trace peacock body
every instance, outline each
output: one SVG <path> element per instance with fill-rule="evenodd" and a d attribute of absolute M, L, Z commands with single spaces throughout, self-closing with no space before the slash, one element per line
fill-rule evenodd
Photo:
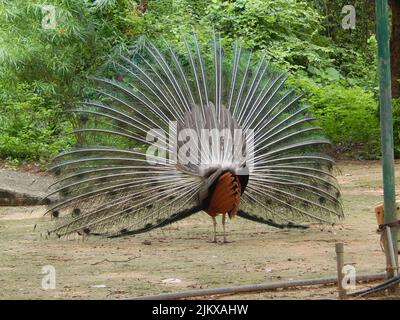
<path fill-rule="evenodd" d="M 148 40 L 144 42 L 142 48 L 131 57 L 123 57 L 114 63 L 119 72 L 115 78 L 93 77 L 96 85 L 88 99 L 70 110 L 79 127 L 75 131 L 77 146 L 57 156 L 50 170 L 58 177 L 49 196 L 59 193 L 59 200 L 50 206 L 48 212 L 57 217 L 57 224 L 49 233 L 61 236 L 73 233 L 115 236 L 139 233 L 167 225 L 201 211 L 207 212 L 215 220 L 216 215 L 238 216 L 277 227 L 302 227 L 311 222 L 330 223 L 343 216 L 339 188 L 332 172 L 333 160 L 323 152 L 329 142 L 321 133 L 308 111 L 308 106 L 298 102 L 301 96 L 285 84 L 286 76 L 274 70 L 265 56 L 257 58 L 237 45 L 231 50 L 224 50 L 219 39 L 215 36 L 209 46 L 201 47 L 194 35 L 183 41 L 187 55 L 178 54 L 170 45 L 160 49 Z"/>

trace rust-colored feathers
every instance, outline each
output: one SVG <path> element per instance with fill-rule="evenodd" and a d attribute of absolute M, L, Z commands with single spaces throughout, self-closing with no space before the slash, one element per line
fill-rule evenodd
<path fill-rule="evenodd" d="M 205 211 L 211 216 L 215 216 L 219 214 L 228 213 L 229 217 L 232 218 L 234 217 L 239 209 L 240 204 L 241 188 L 240 182 L 238 177 L 234 175 L 230 172 L 226 172 L 220 176 L 210 200 L 209 206 Z"/>

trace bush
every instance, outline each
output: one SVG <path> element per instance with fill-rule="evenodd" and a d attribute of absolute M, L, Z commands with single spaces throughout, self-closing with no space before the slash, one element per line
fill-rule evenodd
<path fill-rule="evenodd" d="M 257 50 L 266 50 L 277 63 L 291 70 L 304 69 L 311 64 L 317 67 L 323 67 L 330 64 L 329 55 L 332 51 L 328 39 L 319 34 L 323 28 L 322 17 L 308 2 L 299 0 L 263 0 L 251 1 L 247 0 L 233 1 L 224 1 L 212 0 L 207 9 L 207 14 L 204 19 L 214 26 L 227 38 L 233 39 L 238 38 L 247 46 Z"/>
<path fill-rule="evenodd" d="M 61 114 L 57 110 L 61 109 L 52 101 L 46 101 L 46 99 L 32 92 L 30 89 L 19 86 L 12 96 L 2 95 L 0 101 L 0 158 L 6 159 L 35 160 L 47 160 L 56 154 L 61 150 L 69 146 L 73 141 L 73 136 L 68 134 L 72 129 L 70 122 Z"/>
<path fill-rule="evenodd" d="M 313 104 L 311 109 L 325 133 L 332 142 L 337 153 L 341 153 L 341 157 L 356 157 L 362 159 L 374 159 L 379 157 L 380 151 L 380 141 L 379 120 L 377 117 L 377 102 L 374 98 L 374 94 L 357 86 L 347 87 L 339 82 L 326 85 L 321 84 L 317 84 L 309 78 L 299 77 L 294 77 L 289 81 L 293 84 L 297 85 L 304 90 L 307 100 Z"/>
<path fill-rule="evenodd" d="M 398 158 L 400 157 L 400 99 L 393 99 L 393 105 L 392 103 L 393 111 L 393 119 L 394 139 L 394 143 L 395 147 L 394 149 L 395 153 L 395 157 Z"/>
<path fill-rule="evenodd" d="M 91 74 L 109 58 L 127 45 L 126 41 L 141 33 L 141 19 L 136 9 L 136 3 L 129 0 L 102 1 L 76 0 L 55 0 L 50 3 L 56 7 L 56 29 L 44 29 L 41 24 L 43 18 L 42 7 L 46 3 L 40 0 L 0 0 L 0 159 L 37 160 L 48 159 L 69 145 L 73 138 L 68 134 L 73 127 L 62 111 L 71 108 L 75 100 L 79 100 L 87 84 L 86 76 Z"/>
<path fill-rule="evenodd" d="M 313 104 L 314 113 L 339 152 L 361 158 L 375 158 L 379 156 L 379 131 L 376 96 L 378 91 L 376 68 L 376 41 L 372 32 L 366 33 L 359 28 L 350 32 L 342 29 L 338 23 L 342 5 L 340 1 L 270 0 L 238 0 L 234 1 L 210 0 L 150 0 L 145 15 L 138 9 L 136 0 L 54 0 L 50 2 L 56 7 L 57 24 L 55 29 L 44 29 L 41 25 L 43 0 L 0 0 L 0 157 L 18 159 L 44 159 L 70 144 L 72 138 L 67 135 L 72 126 L 59 112 L 69 108 L 87 92 L 86 76 L 95 74 L 96 70 L 111 77 L 115 75 L 107 63 L 120 54 L 140 48 L 140 37 L 144 34 L 165 49 L 165 40 L 177 49 L 178 54 L 185 51 L 182 35 L 195 31 L 200 44 L 210 43 L 210 36 L 214 30 L 221 34 L 223 45 L 228 49 L 237 37 L 244 46 L 252 48 L 256 57 L 267 51 L 275 66 L 294 73 L 291 82 L 303 89 Z M 365 13 L 359 20 L 369 30 L 374 26 L 370 17 L 374 10 L 373 6 L 360 5 L 356 10 Z M 400 103 L 395 101 L 394 112 L 396 150 L 400 151 Z M 204 59 L 213 58 L 205 54 Z"/>

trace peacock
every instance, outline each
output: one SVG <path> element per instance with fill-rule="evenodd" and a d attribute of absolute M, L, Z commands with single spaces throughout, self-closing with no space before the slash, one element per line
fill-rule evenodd
<path fill-rule="evenodd" d="M 275 68 L 266 52 L 262 55 L 246 49 L 238 42 L 225 49 L 219 36 L 213 35 L 207 43 L 200 43 L 194 33 L 183 37 L 179 47 L 174 47 L 165 41 L 158 45 L 147 39 L 143 39 L 139 48 L 130 55 L 122 55 L 112 61 L 115 72 L 111 75 L 96 75 L 91 78 L 92 85 L 84 100 L 67 110 L 76 125 L 74 147 L 56 156 L 49 170 L 57 177 L 47 198 L 58 196 L 46 211 L 57 221 L 48 233 L 59 237 L 77 233 L 81 235 L 102 235 L 112 237 L 142 233 L 165 226 L 200 212 L 205 212 L 213 219 L 213 242 L 217 242 L 216 215 L 222 215 L 223 242 L 227 242 L 225 227 L 226 216 L 231 219 L 236 216 L 279 228 L 307 228 L 310 223 L 332 224 L 343 217 L 340 189 L 333 173 L 334 160 L 325 152 L 330 143 L 309 112 L 310 104 L 303 100 L 301 93 L 287 85 L 288 76 Z"/>

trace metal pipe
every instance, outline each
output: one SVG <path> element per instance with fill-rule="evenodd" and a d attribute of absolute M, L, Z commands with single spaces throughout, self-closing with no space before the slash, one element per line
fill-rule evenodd
<path fill-rule="evenodd" d="M 367 296 L 367 295 L 383 291 L 384 290 L 388 289 L 395 285 L 397 285 L 400 281 L 400 277 L 398 276 L 396 277 L 395 277 L 385 281 L 385 282 L 378 285 L 372 288 L 356 292 L 350 294 L 350 296 L 363 297 Z"/>
<path fill-rule="evenodd" d="M 126 300 L 170 300 L 194 297 L 227 294 L 231 294 L 249 292 L 266 291 L 281 288 L 287 288 L 303 286 L 336 284 L 338 279 L 335 275 L 334 277 L 328 277 L 322 278 L 287 281 L 263 283 L 254 284 L 219 288 L 209 289 L 192 290 L 173 293 L 165 293 L 154 295 L 147 295 L 129 298 Z M 386 272 L 381 273 L 369 274 L 364 274 L 356 276 L 356 281 L 372 281 L 384 279 L 386 278 Z"/>
<path fill-rule="evenodd" d="M 391 263 L 392 266 L 396 266 L 395 255 L 395 253 L 393 249 L 393 246 L 389 245 L 389 255 Z M 387 225 L 385 232 L 387 236 L 387 243 L 391 244 L 392 243 L 392 239 L 391 228 L 388 226 Z M 394 276 L 397 276 L 398 272 L 396 268 L 394 268 Z"/>
<path fill-rule="evenodd" d="M 344 257 L 344 244 L 342 243 L 337 243 L 336 242 L 335 247 L 337 262 L 337 269 L 338 279 L 339 299 L 343 300 L 347 299 L 347 295 L 346 290 L 343 286 L 343 277 Z"/>
<path fill-rule="evenodd" d="M 393 123 L 391 99 L 391 81 L 390 58 L 388 7 L 387 0 L 376 0 L 376 20 L 378 47 L 379 69 L 380 103 L 380 114 L 381 130 L 382 152 L 383 180 L 384 198 L 384 222 L 385 224 L 397 221 L 396 214 L 395 191 L 394 158 L 393 127 Z M 396 254 L 394 265 L 390 260 L 388 247 L 392 246 L 394 252 L 398 252 L 397 237 L 397 228 L 391 228 L 391 235 L 392 241 L 386 245 L 386 256 L 388 276 L 390 278 L 394 276 L 394 272 L 398 265 L 398 258 Z"/>

